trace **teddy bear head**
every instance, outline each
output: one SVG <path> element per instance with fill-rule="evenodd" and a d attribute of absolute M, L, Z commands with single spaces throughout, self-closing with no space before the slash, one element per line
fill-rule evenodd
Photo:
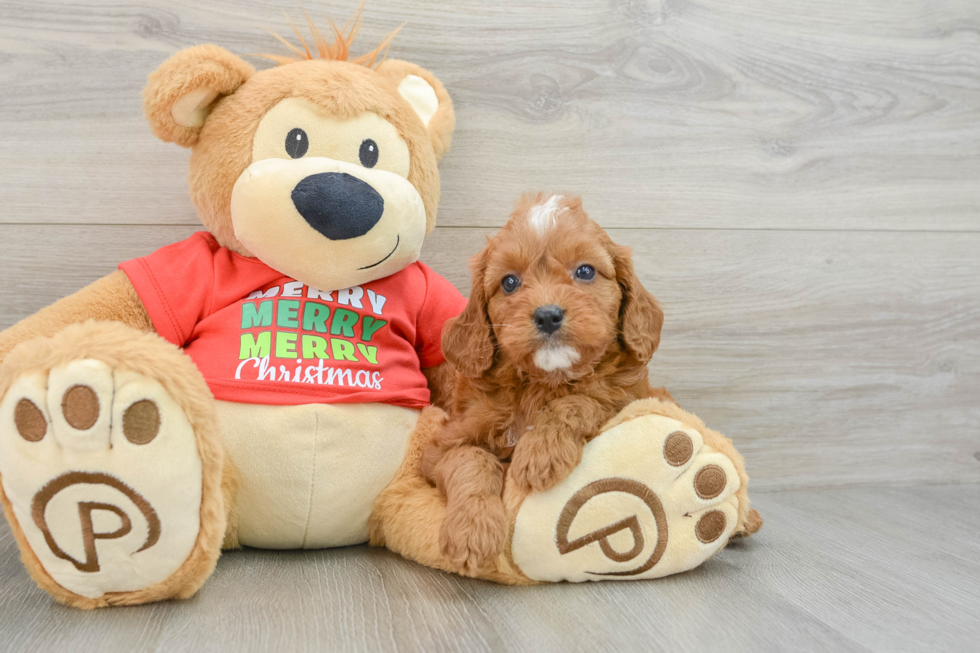
<path fill-rule="evenodd" d="M 349 60 L 348 51 L 354 32 L 340 31 L 332 43 L 322 38 L 312 25 L 318 57 L 304 43 L 296 58 L 269 56 L 280 65 L 258 72 L 248 63 L 216 45 L 193 46 L 176 54 L 151 75 L 144 93 L 144 107 L 155 136 L 191 149 L 188 177 L 191 195 L 201 220 L 221 245 L 246 256 L 253 256 L 286 275 L 322 289 L 344 288 L 391 275 L 417 260 L 424 237 L 434 228 L 440 191 L 437 163 L 449 148 L 455 122 L 452 103 L 442 84 L 430 72 L 405 61 L 385 59 L 375 66 L 383 46 L 365 56 Z"/>

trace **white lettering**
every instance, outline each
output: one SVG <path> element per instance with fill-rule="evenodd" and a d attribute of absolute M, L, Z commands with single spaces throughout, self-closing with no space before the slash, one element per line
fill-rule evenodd
<path fill-rule="evenodd" d="M 293 281 L 283 285 L 281 297 L 301 297 L 302 293 L 303 283 L 298 281 Z"/>
<path fill-rule="evenodd" d="M 260 289 L 251 293 L 247 296 L 246 300 L 262 298 L 267 298 L 276 297 L 278 294 L 280 289 L 279 286 L 276 286 L 263 293 Z"/>
<path fill-rule="evenodd" d="M 357 308 L 363 308 L 361 299 L 363 298 L 364 290 L 359 286 L 355 286 L 350 288 L 338 290 L 337 293 L 337 302 L 342 305 L 351 305 Z"/>
<path fill-rule="evenodd" d="M 275 368 L 269 366 L 269 361 L 270 357 L 267 355 L 261 359 L 261 363 L 259 367 L 259 371 L 258 380 L 268 380 L 275 381 Z"/>
<path fill-rule="evenodd" d="M 327 291 L 322 291 L 314 287 L 309 286 L 307 292 L 307 298 L 312 299 L 318 299 L 326 301 L 333 301 L 332 293 Z"/>
<path fill-rule="evenodd" d="M 238 366 L 236 370 L 235 379 L 241 379 L 241 371 L 244 365 L 249 362 L 253 362 L 254 367 L 259 367 L 259 358 L 249 358 L 242 361 Z"/>
<path fill-rule="evenodd" d="M 317 376 L 319 372 L 317 368 L 312 366 L 309 366 L 305 368 L 303 379 L 302 378 L 302 382 L 312 384 L 318 383 Z M 319 370 L 323 370 L 323 362 L 321 358 Z"/>
<path fill-rule="evenodd" d="M 242 371 L 250 363 L 258 372 L 256 380 L 263 381 L 274 381 L 300 383 L 315 385 L 334 385 L 382 390 L 382 383 L 384 379 L 378 371 L 358 370 L 355 375 L 350 369 L 345 369 L 326 367 L 324 359 L 318 359 L 317 364 L 304 366 L 302 359 L 297 361 L 297 366 L 291 375 L 284 365 L 280 365 L 277 371 L 275 366 L 270 366 L 270 355 L 260 358 L 254 357 L 243 360 L 238 364 L 235 375 L 235 379 L 242 380 Z"/>
<path fill-rule="evenodd" d="M 381 317 L 383 307 L 386 301 L 386 297 L 381 295 L 376 294 L 372 289 L 368 289 L 367 292 L 373 313 Z"/>
<path fill-rule="evenodd" d="M 346 385 L 349 386 L 353 385 L 351 370 L 347 369 L 342 370 L 335 368 L 329 368 L 327 371 L 327 384 L 332 385 L 338 385 L 337 380 L 340 381 L 339 385 L 344 386 L 344 379 L 346 376 Z"/>

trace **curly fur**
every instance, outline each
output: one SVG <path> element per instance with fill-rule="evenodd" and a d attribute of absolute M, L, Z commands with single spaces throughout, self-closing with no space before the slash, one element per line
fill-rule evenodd
<path fill-rule="evenodd" d="M 637 279 L 627 248 L 614 244 L 606 232 L 587 216 L 579 199 L 539 194 L 523 196 L 506 226 L 472 262 L 473 288 L 469 304 L 460 316 L 446 325 L 442 341 L 446 357 L 458 370 L 449 423 L 424 450 L 419 470 L 447 496 L 447 510 L 439 540 L 444 554 L 471 573 L 491 562 L 503 550 L 507 526 L 501 495 L 506 459 L 510 457 L 509 480 L 525 491 L 544 491 L 564 479 L 580 461 L 584 444 L 597 435 L 602 425 L 635 399 L 668 394 L 649 387 L 647 366 L 659 343 L 663 317 L 659 304 Z M 536 328 L 533 317 L 536 307 L 558 305 L 566 313 L 561 328 L 549 337 Z M 573 352 L 561 365 L 542 365 L 541 351 Z M 521 286 L 510 294 L 501 289 L 501 280 L 512 273 L 521 279 Z M 576 280 L 575 270 L 585 263 L 596 269 L 594 281 Z"/>

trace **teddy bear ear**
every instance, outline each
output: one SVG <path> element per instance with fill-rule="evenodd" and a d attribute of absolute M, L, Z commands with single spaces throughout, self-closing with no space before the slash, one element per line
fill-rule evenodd
<path fill-rule="evenodd" d="M 255 71 L 251 65 L 224 49 L 214 45 L 199 45 L 182 50 L 163 63 L 149 78 L 143 93 L 144 111 L 154 134 L 162 140 L 175 143 L 183 147 L 190 147 L 196 144 L 202 127 L 212 106 L 220 97 L 231 94 L 253 75 Z"/>
<path fill-rule="evenodd" d="M 455 125 L 455 116 L 451 99 L 440 81 L 430 72 L 412 63 L 394 59 L 387 59 L 375 69 L 380 74 L 396 85 L 399 94 L 410 104 L 422 121 L 428 131 L 437 159 L 441 159 L 449 149 Z"/>

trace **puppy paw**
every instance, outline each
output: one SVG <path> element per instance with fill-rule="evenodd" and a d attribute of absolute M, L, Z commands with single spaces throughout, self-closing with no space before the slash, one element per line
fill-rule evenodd
<path fill-rule="evenodd" d="M 535 491 L 540 492 L 548 490 L 567 478 L 581 461 L 582 447 L 580 443 L 568 438 L 559 437 L 551 440 L 540 438 L 529 438 L 522 440 L 514 452 L 512 462 L 509 470 L 510 480 L 525 492 Z"/>
<path fill-rule="evenodd" d="M 489 568 L 504 549 L 508 532 L 508 527 L 503 502 L 499 497 L 485 497 L 454 502 L 449 505 L 440 531 L 440 546 L 442 553 L 467 575 L 475 575 L 482 570 Z"/>

